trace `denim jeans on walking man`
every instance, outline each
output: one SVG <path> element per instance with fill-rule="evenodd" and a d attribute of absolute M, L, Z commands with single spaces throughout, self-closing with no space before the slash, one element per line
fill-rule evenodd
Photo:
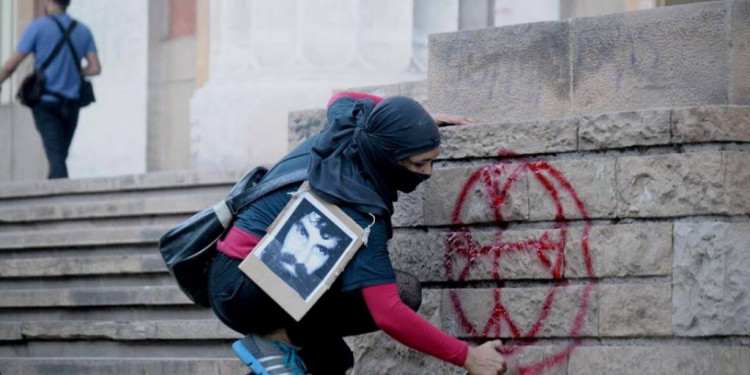
<path fill-rule="evenodd" d="M 69 150 L 77 124 L 80 107 L 78 105 L 76 101 L 54 102 L 49 102 L 43 101 L 34 106 L 32 111 L 37 128 L 41 136 L 49 164 L 49 171 L 48 178 L 51 179 L 68 177 L 66 162 Z"/>

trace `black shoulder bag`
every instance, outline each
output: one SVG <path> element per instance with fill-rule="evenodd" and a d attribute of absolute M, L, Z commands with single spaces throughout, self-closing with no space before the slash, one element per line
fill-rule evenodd
<path fill-rule="evenodd" d="M 64 30 L 54 17 L 50 17 L 57 23 L 61 30 L 63 35 L 54 48 L 52 52 L 39 68 L 35 70 L 23 79 L 22 83 L 17 93 L 17 98 L 22 104 L 31 108 L 39 102 L 45 93 L 54 94 L 46 90 L 44 72 L 49 66 L 54 59 L 60 52 L 67 39 L 68 41 L 70 35 L 77 25 L 77 21 L 73 21 L 69 26 L 67 30 Z"/>
<path fill-rule="evenodd" d="M 158 247 L 167 267 L 174 276 L 181 289 L 195 304 L 205 307 L 210 307 L 207 286 L 207 273 L 210 263 L 216 252 L 216 243 L 230 227 L 238 212 L 262 196 L 284 186 L 305 180 L 307 176 L 307 169 L 301 169 L 261 182 L 267 171 L 264 167 L 257 167 L 246 174 L 237 182 L 226 199 L 209 208 L 205 209 L 166 233 L 160 239 Z"/>
<path fill-rule="evenodd" d="M 52 19 L 63 33 L 68 46 L 76 64 L 78 75 L 79 73 L 80 82 L 79 95 L 77 103 L 79 107 L 84 107 L 96 101 L 95 98 L 92 83 L 84 77 L 80 63 L 82 57 L 79 57 L 69 37 L 70 33 L 65 32 L 61 23 L 56 18 L 52 17 Z M 63 97 L 60 94 L 47 91 L 51 94 L 59 97 Z M 77 21 L 73 20 L 72 26 L 77 24 Z"/>

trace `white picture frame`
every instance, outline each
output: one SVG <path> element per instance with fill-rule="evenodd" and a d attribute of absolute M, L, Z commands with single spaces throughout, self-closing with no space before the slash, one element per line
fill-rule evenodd
<path fill-rule="evenodd" d="M 244 273 L 296 320 L 300 320 L 330 287 L 362 244 L 365 231 L 338 207 L 323 200 L 311 191 L 308 184 L 304 183 L 267 230 L 265 235 L 253 250 L 239 266 Z"/>

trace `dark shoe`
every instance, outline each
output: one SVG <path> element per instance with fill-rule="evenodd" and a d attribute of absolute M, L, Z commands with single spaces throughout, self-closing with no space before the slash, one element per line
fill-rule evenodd
<path fill-rule="evenodd" d="M 237 340 L 232 346 L 237 356 L 251 369 L 253 374 L 260 375 L 305 375 L 307 370 L 305 365 L 301 358 L 297 355 L 296 349 L 280 342 L 265 339 L 257 335 L 251 334 L 241 340 Z"/>

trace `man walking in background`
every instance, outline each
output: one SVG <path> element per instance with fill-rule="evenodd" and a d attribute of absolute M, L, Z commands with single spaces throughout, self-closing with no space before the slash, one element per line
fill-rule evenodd
<path fill-rule="evenodd" d="M 46 67 L 42 72 L 45 78 L 44 91 L 40 101 L 32 106 L 32 110 L 37 129 L 41 136 L 49 164 L 48 178 L 68 178 L 66 162 L 68 152 L 77 124 L 80 107 L 79 97 L 83 81 L 82 77 L 100 75 L 101 67 L 93 37 L 88 27 L 73 20 L 66 12 L 71 0 L 46 0 L 45 8 L 47 16 L 33 20 L 25 31 L 15 53 L 7 60 L 0 71 L 0 86 L 16 70 L 19 65 L 29 54 L 34 53 L 35 69 L 41 70 L 46 61 Z M 56 53 L 55 47 L 68 34 L 68 42 L 63 44 Z M 86 68 L 81 68 L 81 58 L 87 61 Z"/>

